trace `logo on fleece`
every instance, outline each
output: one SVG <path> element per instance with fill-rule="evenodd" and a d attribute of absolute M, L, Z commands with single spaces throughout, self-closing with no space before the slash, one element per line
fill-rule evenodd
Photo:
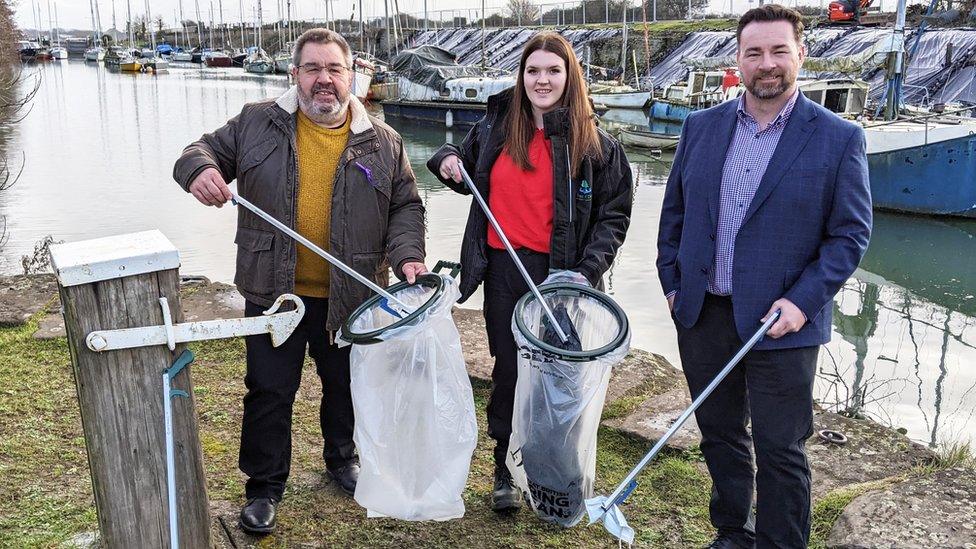
<path fill-rule="evenodd" d="M 580 188 L 577 195 L 577 200 L 587 201 L 591 200 L 592 196 L 592 190 L 590 184 L 584 179 L 581 183 Z"/>

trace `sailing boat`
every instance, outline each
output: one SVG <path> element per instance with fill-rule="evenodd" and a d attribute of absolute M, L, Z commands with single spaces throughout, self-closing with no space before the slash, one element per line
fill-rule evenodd
<path fill-rule="evenodd" d="M 152 27 L 152 18 L 150 9 L 149 0 L 145 0 L 146 19 L 149 21 L 150 41 L 152 50 L 149 58 L 144 63 L 144 67 L 149 69 L 156 73 L 168 70 L 169 62 L 161 57 L 157 49 L 155 37 L 155 31 Z"/>
<path fill-rule="evenodd" d="M 623 29 L 621 63 L 622 71 L 620 76 L 621 80 L 620 84 L 592 83 L 589 87 L 589 94 L 593 102 L 610 108 L 643 109 L 650 103 L 652 92 L 639 90 L 622 82 L 626 73 L 627 57 L 627 10 L 629 6 L 626 2 L 623 6 Z M 639 80 L 635 71 L 635 80 Z"/>
<path fill-rule="evenodd" d="M 51 27 L 50 16 L 51 18 L 51 5 L 48 1 L 49 21 L 49 25 L 52 29 L 52 31 L 57 37 L 55 40 L 55 45 L 50 49 L 50 53 L 53 59 L 58 60 L 63 60 L 68 59 L 68 50 L 61 45 L 60 34 L 58 27 L 57 12 L 57 4 L 54 5 L 54 23 Z"/>
<path fill-rule="evenodd" d="M 116 66 L 120 71 L 127 72 L 140 72 L 142 69 L 142 63 L 133 55 L 131 50 L 134 48 L 134 40 L 132 27 L 131 6 L 131 0 L 127 0 L 128 36 L 128 49 L 116 48 L 111 48 L 105 57 L 106 66 Z"/>
<path fill-rule="evenodd" d="M 210 51 L 205 51 L 202 57 L 204 64 L 208 67 L 216 68 L 217 67 L 231 67 L 233 63 L 231 58 L 227 53 L 220 49 L 215 49 L 213 43 L 214 18 L 213 15 L 213 4 L 211 0 L 210 5 L 210 27 L 209 31 Z"/>
<path fill-rule="evenodd" d="M 274 61 L 262 50 L 262 32 L 263 22 L 261 0 L 257 0 L 257 42 L 255 50 L 244 60 L 244 69 L 246 72 L 260 74 L 269 74 L 274 72 Z"/>
<path fill-rule="evenodd" d="M 185 24 L 185 20 L 183 8 L 183 0 L 179 0 L 179 11 L 180 25 L 182 28 L 184 36 L 185 49 L 177 48 L 174 52 L 171 57 L 173 61 L 182 62 L 192 62 L 192 56 L 189 35 Z"/>
<path fill-rule="evenodd" d="M 93 46 L 85 50 L 84 57 L 86 61 L 98 62 L 103 60 L 105 56 L 105 50 L 100 43 L 101 30 L 100 23 L 100 18 L 96 15 L 97 9 L 97 0 L 89 0 L 93 29 Z"/>

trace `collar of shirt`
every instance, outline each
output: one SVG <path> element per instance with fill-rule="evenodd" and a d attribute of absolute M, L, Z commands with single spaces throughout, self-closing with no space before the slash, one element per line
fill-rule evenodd
<path fill-rule="evenodd" d="M 788 121 L 796 102 L 799 92 L 797 88 L 776 117 L 763 131 L 783 125 Z M 737 115 L 740 121 L 746 123 L 758 126 L 758 122 L 746 111 L 745 107 L 746 93 L 740 96 L 737 108 Z"/>

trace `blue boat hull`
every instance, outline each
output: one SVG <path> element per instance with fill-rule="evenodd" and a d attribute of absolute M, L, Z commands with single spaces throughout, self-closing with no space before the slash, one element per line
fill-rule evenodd
<path fill-rule="evenodd" d="M 976 218 L 976 134 L 946 141 L 897 151 L 867 155 L 873 204 L 878 209 L 933 215 Z"/>
<path fill-rule="evenodd" d="M 432 124 L 449 127 L 459 127 L 472 126 L 482 119 L 486 112 L 486 104 L 473 103 L 390 100 L 381 102 L 385 118 L 398 118 L 411 121 Z"/>
<path fill-rule="evenodd" d="M 675 122 L 683 122 L 688 115 L 696 109 L 686 105 L 683 105 L 660 100 L 653 100 L 651 107 L 651 118 L 654 119 Z"/>

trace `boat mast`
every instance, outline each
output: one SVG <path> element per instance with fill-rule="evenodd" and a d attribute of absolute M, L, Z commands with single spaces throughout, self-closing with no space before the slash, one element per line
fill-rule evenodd
<path fill-rule="evenodd" d="M 625 83 L 625 78 L 627 63 L 627 42 L 628 38 L 627 15 L 627 11 L 628 5 L 626 0 L 623 4 L 623 20 L 622 43 L 621 66 L 622 71 L 620 77 L 620 82 Z"/>
<path fill-rule="evenodd" d="M 52 22 L 52 13 L 50 0 L 47 1 L 48 12 L 49 26 L 49 30 L 48 39 L 49 45 L 54 46 L 54 41 L 53 36 L 54 30 L 54 25 Z"/>
<path fill-rule="evenodd" d="M 195 4 L 196 18 L 196 26 L 198 37 L 198 46 L 202 51 L 203 47 L 202 39 L 201 22 L 201 18 L 199 4 L 199 0 L 194 0 Z"/>
<path fill-rule="evenodd" d="M 91 14 L 91 18 L 93 27 L 93 33 L 95 42 L 94 46 L 98 46 L 98 35 L 99 33 L 96 22 L 94 8 L 93 4 L 93 0 L 89 0 Z"/>
<path fill-rule="evenodd" d="M 481 41 L 482 56 L 481 65 L 482 73 L 486 72 L 487 64 L 486 37 L 486 23 L 485 0 L 482 0 L 481 5 L 482 26 Z"/>
<path fill-rule="evenodd" d="M 98 3 L 98 0 L 93 0 L 94 8 L 94 15 L 96 35 L 96 46 L 101 46 L 101 29 L 102 27 L 100 17 L 100 11 Z"/>
<path fill-rule="evenodd" d="M 902 90 L 902 82 L 904 70 L 904 36 L 906 16 L 906 0 L 898 0 L 896 21 L 892 33 L 889 54 L 892 58 L 891 68 L 887 76 L 887 82 L 885 116 L 885 120 L 895 120 L 898 116 L 901 104 Z"/>
<path fill-rule="evenodd" d="M 222 0 L 218 0 L 219 20 L 220 18 L 221 36 L 222 48 L 226 48 L 227 46 L 226 26 L 223 15 L 222 4 Z"/>
<path fill-rule="evenodd" d="M 56 35 L 56 40 L 59 47 L 61 47 L 60 36 L 57 5 L 55 1 L 54 6 L 54 31 Z"/>
<path fill-rule="evenodd" d="M 151 46 L 154 58 L 156 55 L 156 49 L 155 32 L 153 28 L 153 22 L 150 7 L 149 0 L 145 0 L 146 18 L 148 22 L 150 32 Z"/>
<path fill-rule="evenodd" d="M 257 0 L 257 23 L 258 27 L 257 30 L 258 52 L 260 53 L 263 49 L 262 29 L 263 25 L 263 14 L 262 9 L 261 0 Z"/>
<path fill-rule="evenodd" d="M 210 0 L 209 6 L 210 16 L 210 23 L 208 35 L 210 47 L 211 50 L 214 50 L 213 34 L 214 20 L 213 2 Z"/>
<path fill-rule="evenodd" d="M 134 39 L 132 26 L 131 7 L 131 0 L 126 0 L 127 6 L 127 14 L 128 24 L 127 22 L 128 34 L 129 48 L 134 47 Z"/>
<path fill-rule="evenodd" d="M 179 0 L 179 23 L 183 30 L 184 34 L 184 39 L 187 49 L 191 49 L 190 39 L 189 38 L 188 31 L 185 24 L 185 19 L 183 7 L 183 0 Z"/>
<path fill-rule="evenodd" d="M 243 0 L 239 0 L 240 22 L 241 45 L 242 49 L 246 51 L 245 36 L 245 22 L 243 6 Z"/>

